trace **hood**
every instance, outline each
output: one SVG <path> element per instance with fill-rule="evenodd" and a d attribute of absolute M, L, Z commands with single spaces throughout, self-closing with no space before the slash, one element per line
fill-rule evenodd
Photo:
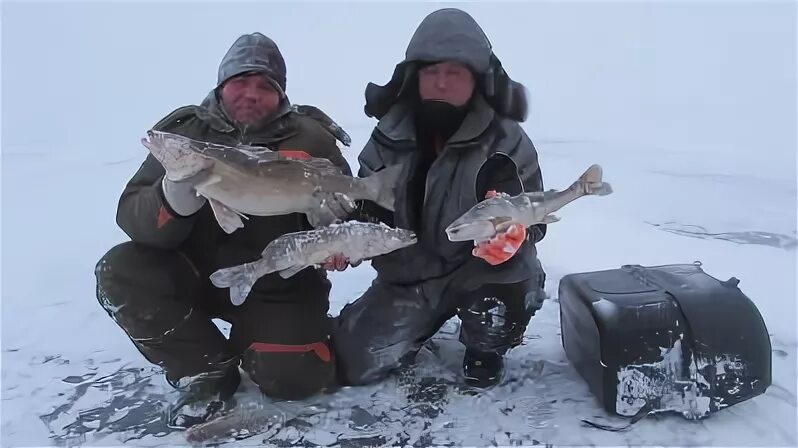
<path fill-rule="evenodd" d="M 232 45 L 221 61 L 218 70 L 217 87 L 221 86 L 224 82 L 234 76 L 249 72 L 261 72 L 267 74 L 279 87 L 284 94 L 286 87 L 286 65 L 283 57 L 275 42 L 261 33 L 242 34 Z"/>
<path fill-rule="evenodd" d="M 224 109 L 219 98 L 219 90 L 223 83 L 231 78 L 241 74 L 255 72 L 263 73 L 269 77 L 281 95 L 281 101 L 277 111 L 268 121 L 247 129 L 248 132 L 258 131 L 269 125 L 275 120 L 290 111 L 291 107 L 290 101 L 285 93 L 286 85 L 286 65 L 283 57 L 275 41 L 256 31 L 255 33 L 241 35 L 231 46 L 223 57 L 219 65 L 216 86 L 201 103 L 197 115 L 217 130 L 226 132 L 234 128 L 233 122 Z"/>
<path fill-rule="evenodd" d="M 447 60 L 453 60 L 468 66 L 475 75 L 477 87 L 497 114 L 521 122 L 526 119 L 527 111 L 526 91 L 523 85 L 512 80 L 503 68 L 500 61 L 493 51 L 491 43 L 480 26 L 468 13 L 456 8 L 446 8 L 431 13 L 420 24 L 411 38 L 405 53 L 405 59 L 396 65 L 392 78 L 388 83 L 382 86 L 372 83 L 367 84 L 365 95 L 366 99 L 365 112 L 367 116 L 379 119 L 384 116 L 406 90 L 415 87 L 414 79 L 419 65 L 426 63 Z"/>
<path fill-rule="evenodd" d="M 427 16 L 420 24 L 411 38 L 405 53 L 405 61 L 430 62 L 439 61 L 444 59 L 455 60 L 469 66 L 475 73 L 482 74 L 488 72 L 492 53 L 491 44 L 481 28 L 471 16 L 461 10 L 449 8 L 436 11 Z"/>

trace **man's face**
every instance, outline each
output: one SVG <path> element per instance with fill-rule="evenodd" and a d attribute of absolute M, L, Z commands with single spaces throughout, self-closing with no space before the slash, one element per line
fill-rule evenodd
<path fill-rule="evenodd" d="M 234 77 L 224 83 L 220 93 L 223 106 L 232 119 L 242 124 L 249 125 L 258 123 L 275 113 L 280 103 L 280 94 L 264 74 L 245 74 Z"/>
<path fill-rule="evenodd" d="M 461 106 L 468 102 L 472 95 L 475 83 L 472 73 L 467 67 L 457 62 L 445 61 L 433 65 L 429 65 L 419 69 L 419 93 L 422 100 L 438 100 L 447 102 L 455 106 Z"/>

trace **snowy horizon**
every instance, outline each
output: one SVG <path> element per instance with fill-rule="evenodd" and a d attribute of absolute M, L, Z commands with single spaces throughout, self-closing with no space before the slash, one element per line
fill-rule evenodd
<path fill-rule="evenodd" d="M 423 3 L 337 3 L 105 2 L 72 3 L 2 2 L 2 20 L 2 211 L 1 408 L 3 446 L 53 446 L 82 411 L 108 405 L 112 391 L 90 385 L 93 380 L 125 368 L 152 368 L 95 300 L 93 264 L 111 247 L 128 239 L 115 223 L 116 204 L 123 187 L 147 155 L 139 140 L 156 121 L 180 106 L 199 103 L 215 85 L 219 61 L 239 34 L 260 31 L 276 41 L 288 65 L 287 93 L 292 103 L 316 105 L 352 135 L 353 144 L 342 152 L 356 172 L 358 155 L 376 122 L 362 113 L 366 83 L 386 84 L 422 17 L 440 7 L 458 7 L 472 14 L 485 31 L 509 75 L 527 87 L 531 112 L 523 126 L 538 150 L 545 188 L 564 189 L 591 164 L 599 163 L 616 193 L 608 197 L 582 199 L 564 208 L 538 248 L 551 298 L 529 324 L 524 345 L 508 354 L 508 374 L 524 378 L 518 388 L 500 387 L 481 398 L 453 397 L 431 428 L 419 429 L 409 442 L 466 445 L 552 444 L 796 446 L 797 337 L 796 332 L 797 144 L 796 9 L 795 2 L 595 2 Z M 721 281 L 736 276 L 765 319 L 773 346 L 773 385 L 766 393 L 695 423 L 676 417 L 643 419 L 627 432 L 613 433 L 580 426 L 579 419 L 605 414 L 566 360 L 559 339 L 557 285 L 563 275 L 635 264 L 650 265 L 696 262 Z M 374 271 L 367 264 L 332 275 L 331 313 L 367 289 Z M 530 424 L 528 415 L 500 413 L 495 403 L 531 397 L 546 397 L 545 420 Z M 370 393 L 392 387 L 386 385 L 342 392 L 338 399 L 348 410 L 357 405 L 376 416 Z M 333 427 L 300 434 L 307 442 L 325 444 L 350 428 Z M 179 433 L 129 442 L 136 445 L 185 444 Z M 89 432 L 82 443 L 90 445 L 121 445 L 115 434 L 100 438 Z M 445 362 L 456 371 L 461 358 L 454 343 Z M 67 399 L 83 386 L 89 390 L 68 407 Z M 156 374 L 153 387 L 165 394 L 168 387 Z M 256 444 L 264 438 L 253 437 L 240 443 Z M 481 416 L 465 411 L 480 407 Z"/>

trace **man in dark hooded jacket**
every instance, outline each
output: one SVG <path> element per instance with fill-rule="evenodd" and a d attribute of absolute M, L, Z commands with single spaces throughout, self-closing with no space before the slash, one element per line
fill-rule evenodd
<path fill-rule="evenodd" d="M 345 384 L 365 384 L 379 379 L 406 360 L 410 360 L 423 343 L 450 317 L 457 315 L 462 321 L 460 338 L 466 347 L 463 364 L 466 383 L 483 388 L 500 382 L 504 353 L 520 342 L 531 316 L 542 306 L 545 275 L 538 260 L 535 244 L 545 236 L 546 225 L 524 226 L 514 222 L 492 240 L 478 245 L 449 242 L 443 229 L 463 213 L 495 191 L 515 195 L 524 192 L 544 190 L 535 147 L 518 123 L 525 119 L 527 106 L 523 86 L 509 79 L 483 31 L 470 15 L 460 10 L 447 8 L 434 12 L 422 21 L 409 43 L 404 61 L 397 65 L 392 78 L 386 86 L 367 86 L 365 113 L 380 120 L 359 157 L 361 176 L 367 176 L 393 165 L 405 166 L 406 188 L 397 189 L 394 214 L 369 202 L 360 203 L 360 219 L 378 220 L 418 232 L 418 244 L 376 258 L 371 262 L 378 276 L 363 296 L 343 309 L 334 324 L 333 343 L 338 358 L 339 374 Z M 345 269 L 345 261 L 338 256 L 328 269 Z"/>
<path fill-rule="evenodd" d="M 190 182 L 172 182 L 164 178 L 164 167 L 150 154 L 123 190 L 117 209 L 117 223 L 133 241 L 117 245 L 102 257 L 96 268 L 98 301 L 149 362 L 162 366 L 169 384 L 187 392 L 183 397 L 194 402 L 220 404 L 232 396 L 240 382 L 239 363 L 266 395 L 278 398 L 300 399 L 332 385 L 335 371 L 329 345 L 328 294 L 331 286 L 323 270 L 308 268 L 287 280 L 274 273 L 259 279 L 243 306 L 233 307 L 225 289 L 214 288 L 208 277 L 215 270 L 258 259 L 265 245 L 283 234 L 312 228 L 303 214 L 249 218 L 244 227 L 229 235 L 220 228 L 206 199 L 197 195 Z M 217 85 L 200 104 L 181 107 L 160 120 L 153 129 L 180 134 L 193 139 L 229 145 L 245 144 L 283 151 L 285 155 L 327 157 L 349 176 L 352 172 L 339 150 L 336 139 L 347 145 L 350 138 L 325 114 L 314 107 L 291 105 L 286 94 L 286 64 L 276 44 L 266 36 L 257 33 L 240 36 L 220 62 Z M 327 202 L 330 214 L 343 217 L 355 206 L 335 196 Z M 228 341 L 211 319 L 220 318 L 232 324 Z"/>

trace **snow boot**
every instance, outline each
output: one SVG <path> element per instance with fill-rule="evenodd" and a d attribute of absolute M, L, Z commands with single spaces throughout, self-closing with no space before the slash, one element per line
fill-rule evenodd
<path fill-rule="evenodd" d="M 168 427 L 184 429 L 205 422 L 222 414 L 234 407 L 236 403 L 233 396 L 239 386 L 241 379 L 238 365 L 234 364 L 223 371 L 215 371 L 203 373 L 190 377 L 182 378 L 177 382 L 167 381 L 174 387 L 182 392 L 181 397 L 168 409 Z"/>
<path fill-rule="evenodd" d="M 481 352 L 471 349 L 467 349 L 463 361 L 463 372 L 465 383 L 470 386 L 483 389 L 497 385 L 501 381 L 504 370 L 504 360 L 501 354 L 489 352 Z"/>

